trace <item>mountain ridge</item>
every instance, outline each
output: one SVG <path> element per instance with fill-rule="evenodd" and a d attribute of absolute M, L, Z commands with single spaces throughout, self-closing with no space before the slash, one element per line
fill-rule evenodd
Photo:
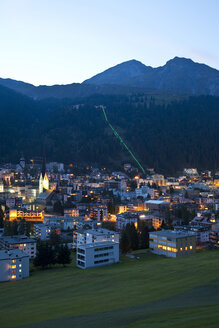
<path fill-rule="evenodd" d="M 205 64 L 195 62 L 191 59 L 177 56 L 172 59 L 168 60 L 165 65 L 153 68 L 142 63 L 134 59 L 121 63 L 110 68 L 87 79 L 81 83 L 63 84 L 56 84 L 51 86 L 43 85 L 35 86 L 32 84 L 7 78 L 7 79 L 0 78 L 0 85 L 7 87 L 15 91 L 36 99 L 55 98 L 61 99 L 66 98 L 74 99 L 87 97 L 96 94 L 100 94 L 104 95 L 111 94 L 130 94 L 136 92 L 141 92 L 150 93 L 150 90 L 159 92 L 192 95 L 212 95 L 219 96 L 219 71 Z"/>

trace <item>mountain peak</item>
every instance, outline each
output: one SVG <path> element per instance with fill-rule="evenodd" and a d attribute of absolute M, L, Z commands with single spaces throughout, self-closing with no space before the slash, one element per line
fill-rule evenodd
<path fill-rule="evenodd" d="M 153 68 L 149 67 L 148 67 L 139 61 L 132 59 L 133 60 L 126 61 L 119 64 L 106 70 L 103 72 L 96 75 L 89 79 L 84 81 L 83 83 L 88 84 L 93 84 L 97 85 L 104 84 L 127 85 L 128 85 L 131 78 L 132 79 L 143 75 L 149 70 Z"/>

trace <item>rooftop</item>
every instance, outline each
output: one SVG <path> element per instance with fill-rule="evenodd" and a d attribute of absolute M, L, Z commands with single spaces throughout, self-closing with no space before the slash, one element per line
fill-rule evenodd
<path fill-rule="evenodd" d="M 110 246 L 112 246 L 116 244 L 120 244 L 118 242 L 106 241 L 107 242 L 94 243 L 82 244 L 77 247 L 80 248 L 93 248 L 105 246 L 105 247 Z"/>
<path fill-rule="evenodd" d="M 32 243 L 36 242 L 36 240 L 28 237 L 25 235 L 14 235 L 12 236 L 4 236 L 0 238 L 3 241 L 9 244 L 26 243 Z"/>
<path fill-rule="evenodd" d="M 182 238 L 190 236 L 192 236 L 196 235 L 192 232 L 186 232 L 169 230 L 163 230 L 159 231 L 156 231 L 148 233 L 151 235 L 156 235 L 166 237 L 177 239 L 178 238 Z"/>
<path fill-rule="evenodd" d="M 21 251 L 17 249 L 13 249 L 15 250 L 0 250 L 0 260 L 12 259 L 17 258 L 29 257 L 28 255 Z"/>

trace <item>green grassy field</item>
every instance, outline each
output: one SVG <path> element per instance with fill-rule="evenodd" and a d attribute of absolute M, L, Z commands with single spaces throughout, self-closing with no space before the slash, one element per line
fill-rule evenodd
<path fill-rule="evenodd" d="M 42 271 L 34 271 L 29 278 L 15 282 L 0 283 L 0 327 L 29 327 L 33 328 L 80 327 L 93 328 L 122 327 L 135 328 L 146 327 L 175 327 L 179 328 L 202 327 L 219 327 L 219 253 L 216 249 L 211 251 L 201 251 L 192 255 L 175 259 L 170 259 L 153 255 L 148 252 L 139 253 L 140 260 L 121 257 L 121 263 L 96 269 L 82 270 L 75 267 L 75 261 L 69 266 L 65 268 L 59 267 Z"/>

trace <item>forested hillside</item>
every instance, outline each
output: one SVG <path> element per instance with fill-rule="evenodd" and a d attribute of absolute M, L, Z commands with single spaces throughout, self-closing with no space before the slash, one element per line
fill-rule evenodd
<path fill-rule="evenodd" d="M 16 93 L 6 88 L 0 87 L 0 136 L 1 140 L 0 149 L 1 162 L 9 161 L 17 162 L 22 153 L 27 159 L 42 154 L 42 146 L 45 142 L 47 160 L 60 161 L 66 163 L 88 164 L 118 168 L 125 162 L 133 162 L 129 154 L 115 136 L 105 121 L 102 110 L 94 106 L 101 104 L 105 105 L 109 121 L 126 142 L 144 168 L 153 167 L 158 171 L 171 174 L 181 170 L 185 167 L 197 167 L 201 169 L 217 169 L 219 165 L 219 154 L 218 150 L 219 138 L 219 98 L 209 96 L 193 97 L 167 104 L 159 105 L 155 103 L 153 99 L 136 95 L 131 97 L 123 96 L 93 96 L 82 101 L 83 105 L 76 108 L 71 101 L 58 101 L 50 100 L 38 102 Z M 76 103 L 81 103 L 79 98 Z"/>

